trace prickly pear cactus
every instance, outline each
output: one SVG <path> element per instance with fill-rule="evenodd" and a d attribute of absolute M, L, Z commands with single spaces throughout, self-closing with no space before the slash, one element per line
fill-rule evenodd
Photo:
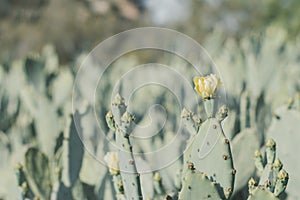
<path fill-rule="evenodd" d="M 201 173 L 193 168 L 192 164 L 189 164 L 189 169 L 185 175 L 183 179 L 183 186 L 181 191 L 179 194 L 179 200 L 198 199 L 221 199 L 219 195 L 218 189 L 216 183 L 211 182 L 208 177 L 206 173 Z"/>
<path fill-rule="evenodd" d="M 50 198 L 51 190 L 51 176 L 50 171 L 49 160 L 46 155 L 45 155 L 37 149 L 35 148 L 29 148 L 26 153 L 25 156 L 25 170 L 27 181 L 28 179 L 29 186 L 35 195 L 35 196 L 40 198 L 43 199 L 48 199 Z"/>
<path fill-rule="evenodd" d="M 54 172 L 58 177 L 54 181 L 54 185 L 51 196 L 52 199 L 76 199 L 74 195 L 72 194 L 72 190 L 78 186 L 79 179 L 79 175 L 81 168 L 83 157 L 83 146 L 81 142 L 79 137 L 78 132 L 81 128 L 80 124 L 75 124 L 75 121 L 78 122 L 80 116 L 78 112 L 75 112 L 74 115 L 66 116 L 66 124 L 62 146 L 59 150 L 56 155 L 59 156 L 58 160 L 58 164 L 53 166 L 54 168 Z"/>
<path fill-rule="evenodd" d="M 277 154 L 285 165 L 286 170 L 289 172 L 291 178 L 289 182 L 289 186 L 286 191 L 286 192 L 292 199 L 296 199 L 300 198 L 298 187 L 299 183 L 300 185 L 299 171 L 298 167 L 300 163 L 298 159 L 295 159 L 295 154 L 290 152 L 299 152 L 300 150 L 298 143 L 299 139 L 300 121 L 300 115 L 299 108 L 297 111 L 297 104 L 300 99 L 298 95 L 298 100 L 296 97 L 292 104 L 280 107 L 276 110 L 275 110 L 271 125 L 267 133 L 267 136 L 275 139 L 278 147 Z"/>
<path fill-rule="evenodd" d="M 216 76 L 196 77 L 194 81 L 196 90 L 204 99 L 199 105 L 193 101 L 187 90 L 176 78 L 171 80 L 162 73 L 146 73 L 150 78 L 158 76 L 170 84 L 169 89 L 176 94 L 177 100 L 164 90 L 152 85 L 137 96 L 135 92 L 130 98 L 130 110 L 136 114 L 136 123 L 147 124 L 150 118 L 154 119 L 145 132 L 133 126 L 133 116 L 128 112 L 121 97 L 116 98 L 106 118 L 109 129 L 105 126 L 104 116 L 111 104 L 110 94 L 120 77 L 139 63 L 141 59 L 133 56 L 118 59 L 111 70 L 105 70 L 93 101 L 90 95 L 91 84 L 97 79 L 97 63 L 91 59 L 89 64 L 94 66 L 91 70 L 87 70 L 79 81 L 80 99 L 73 99 L 79 107 L 80 117 L 76 114 L 71 116 L 72 89 L 75 79 L 77 66 L 60 66 L 53 47 L 47 45 L 40 54 L 33 54 L 23 59 L 0 62 L 0 175 L 0 199 L 43 199 L 47 200 L 128 199 L 230 199 L 246 199 L 248 194 L 246 184 L 250 177 L 255 177 L 249 181 L 249 199 L 299 199 L 299 161 L 296 156 L 299 151 L 299 112 L 300 104 L 299 85 L 299 41 L 287 43 L 286 32 L 273 26 L 261 34 L 244 36 L 238 40 L 233 39 L 211 38 L 206 43 L 215 49 L 214 61 L 218 65 L 226 88 L 227 100 L 226 104 L 230 109 L 229 117 L 222 121 L 227 115 L 226 107 L 221 107 L 219 113 L 215 113 L 216 106 L 214 102 L 218 100 L 217 91 L 221 83 Z M 146 153 L 161 148 L 174 138 L 175 131 L 181 124 L 177 117 L 180 106 L 174 106 L 176 100 L 194 111 L 198 109 L 201 118 L 186 109 L 182 113 L 182 118 L 191 136 L 183 156 L 165 168 L 150 172 L 152 165 L 165 160 L 165 154 L 151 157 Z M 112 151 L 104 136 L 118 145 L 117 157 L 117 168 L 107 168 L 99 164 L 94 157 L 103 158 L 105 152 Z M 190 68 L 180 57 L 165 63 L 177 70 L 190 81 L 197 71 Z M 127 81 L 122 82 L 121 93 L 129 96 L 138 83 L 144 81 L 145 76 L 131 77 Z M 163 127 L 164 115 L 145 114 L 153 102 L 165 106 L 168 119 Z M 182 153 L 187 139 L 186 130 L 173 145 L 175 150 L 166 155 Z M 287 98 L 295 93 L 299 94 L 288 105 L 277 109 Z M 266 146 L 255 154 L 255 160 L 249 159 L 264 143 L 266 138 L 272 138 L 277 142 L 268 141 Z M 141 135 L 151 136 L 150 140 L 136 141 L 136 132 Z M 82 131 L 82 139 L 87 139 L 86 151 L 77 135 L 77 131 Z M 99 124 L 93 121 L 94 114 L 100 116 Z M 75 128 L 74 118 L 83 123 Z M 135 153 L 145 153 L 142 158 L 133 153 L 131 144 Z M 23 163 L 15 168 L 16 177 L 12 170 L 16 163 Z M 150 173 L 137 173 L 145 170 L 146 164 Z M 96 108 L 94 113 L 89 111 L 94 104 Z M 98 124 L 104 129 L 99 133 Z M 132 127 L 136 131 L 130 134 Z M 209 67 L 202 72 L 207 73 Z M 158 135 L 152 138 L 162 128 Z M 144 161 L 142 168 L 140 160 Z M 235 193 L 231 195 L 233 188 Z"/>
<path fill-rule="evenodd" d="M 252 190 L 248 199 L 249 200 L 279 200 L 279 198 L 277 198 L 274 194 L 264 187 L 262 186 L 258 186 L 260 187 L 256 187 L 253 191 Z"/>
<path fill-rule="evenodd" d="M 115 130 L 116 145 L 118 146 L 118 156 L 120 172 L 125 193 L 126 198 L 134 200 L 142 199 L 142 193 L 140 180 L 140 176 L 137 171 L 133 154 L 132 147 L 130 143 L 130 134 L 132 130 L 133 121 L 135 117 L 129 113 L 126 109 L 126 104 L 125 106 L 124 100 L 118 93 L 113 100 L 112 105 L 112 114 L 108 113 L 106 118 L 108 126 L 114 130 Z"/>
<path fill-rule="evenodd" d="M 225 135 L 222 128 L 221 123 L 227 116 L 228 110 L 226 106 L 222 106 L 216 115 L 214 111 L 214 103 L 215 93 L 220 84 L 218 78 L 214 75 L 211 75 L 195 79 L 196 91 L 201 94 L 204 99 L 204 103 L 208 119 L 202 123 L 199 130 L 190 140 L 184 155 L 184 165 L 192 165 L 194 169 L 207 175 L 209 180 L 216 185 L 221 199 L 228 199 L 232 195 L 236 170 L 234 169 L 230 143 L 229 139 Z M 193 114 L 185 114 L 185 110 L 182 115 L 189 124 L 188 127 L 194 127 L 195 133 L 198 129 L 193 121 Z M 185 166 L 183 178 L 188 171 Z M 213 86 L 209 85 L 204 85 L 212 82 Z M 213 87 L 213 90 L 206 88 Z"/>
<path fill-rule="evenodd" d="M 75 112 L 74 115 L 70 116 L 67 117 L 67 125 L 64 132 L 64 137 L 62 149 L 62 180 L 64 183 L 66 187 L 68 187 L 72 188 L 77 180 L 78 178 L 82 163 L 83 155 L 84 149 L 83 151 L 83 146 L 79 137 L 78 132 L 80 128 L 80 124 L 75 124 L 75 120 L 76 122 L 80 116 L 78 112 Z"/>
<path fill-rule="evenodd" d="M 276 156 L 276 144 L 273 139 L 269 139 L 266 143 L 265 148 L 265 158 L 263 158 L 262 154 L 258 151 L 255 152 L 254 158 L 257 169 L 260 174 L 260 179 L 257 187 L 255 179 L 251 178 L 248 183 L 249 193 L 249 200 L 254 199 L 278 199 L 277 197 L 284 192 L 287 186 L 288 181 L 289 177 L 288 173 L 283 169 L 283 165 L 280 160 Z"/>
<path fill-rule="evenodd" d="M 234 179 L 236 171 L 233 166 L 232 154 L 230 148 L 229 139 L 227 139 L 221 127 L 220 122 L 217 118 L 209 118 L 201 125 L 200 130 L 194 137 L 190 146 L 189 145 L 190 151 L 186 151 L 185 157 L 187 158 L 186 162 L 193 163 L 196 170 L 201 172 L 206 173 L 210 180 L 216 184 L 222 198 L 229 198 L 233 190 L 234 183 Z"/>
<path fill-rule="evenodd" d="M 254 174 L 255 170 L 255 165 L 252 159 L 251 159 L 253 156 L 253 152 L 259 148 L 259 143 L 258 138 L 257 138 L 255 133 L 255 129 L 251 128 L 246 128 L 237 134 L 232 141 L 232 152 L 234 160 L 234 164 L 235 168 L 237 171 L 235 179 L 235 191 L 237 191 L 247 185 L 248 179 Z"/>

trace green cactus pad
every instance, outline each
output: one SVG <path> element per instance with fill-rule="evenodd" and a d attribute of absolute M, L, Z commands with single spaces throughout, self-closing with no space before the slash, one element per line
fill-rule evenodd
<path fill-rule="evenodd" d="M 116 143 L 120 149 L 118 149 L 118 154 L 119 164 L 122 180 L 124 187 L 126 197 L 131 200 L 142 199 L 140 188 L 140 184 L 139 175 L 137 172 L 134 161 L 132 152 L 131 151 L 131 146 L 127 137 L 124 137 L 124 134 L 119 130 L 121 129 L 117 129 L 116 136 Z"/>
<path fill-rule="evenodd" d="M 205 172 L 209 177 L 213 181 L 217 183 L 221 194 L 222 198 L 229 198 L 232 193 L 234 184 L 234 180 L 236 171 L 233 166 L 233 162 L 230 147 L 229 140 L 225 136 L 219 121 L 215 118 L 210 118 L 205 121 L 201 127 L 200 131 L 194 138 L 194 140 L 190 147 L 191 148 L 188 157 L 188 162 L 193 163 L 196 169 L 201 172 Z"/>
<path fill-rule="evenodd" d="M 259 185 L 268 185 L 269 188 L 275 187 L 274 186 L 275 177 L 274 177 L 272 164 L 266 164 L 260 178 Z"/>
<path fill-rule="evenodd" d="M 279 200 L 276 196 L 267 189 L 264 187 L 257 187 L 253 192 L 253 193 L 249 195 L 248 200 Z"/>
<path fill-rule="evenodd" d="M 52 99 L 53 99 L 53 102 L 56 107 L 62 107 L 71 95 L 73 84 L 74 81 L 73 78 L 71 71 L 68 69 L 61 69 L 56 77 L 53 81 L 50 87 Z"/>
<path fill-rule="evenodd" d="M 290 109 L 284 106 L 277 109 L 274 114 L 271 125 L 267 133 L 267 137 L 272 138 L 276 141 L 277 151 L 276 153 L 278 158 L 281 160 L 284 165 L 284 168 L 290 173 L 290 178 L 288 186 L 285 192 L 293 199 L 300 199 L 299 186 L 300 182 L 299 169 L 300 161 L 297 157 L 297 153 L 295 153 L 300 151 L 299 141 L 300 119 L 300 112 L 294 109 Z"/>
<path fill-rule="evenodd" d="M 235 190 L 237 191 L 246 185 L 247 183 L 248 178 L 253 174 L 255 170 L 255 166 L 253 163 L 252 156 L 253 158 L 253 152 L 255 152 L 255 150 L 259 148 L 259 142 L 255 134 L 254 129 L 245 129 L 238 133 L 237 135 L 233 140 L 231 144 L 232 144 L 232 152 L 234 160 L 235 165 L 235 169 L 237 170 L 235 182 Z"/>
<path fill-rule="evenodd" d="M 47 156 L 52 157 L 54 152 L 53 151 L 56 144 L 55 141 L 61 131 L 61 126 L 59 122 L 59 118 L 55 108 L 52 102 L 45 96 L 39 93 L 32 87 L 26 87 L 21 93 L 21 97 L 22 103 L 29 114 L 33 117 L 35 130 L 36 130 L 38 143 L 40 144 L 40 148 L 42 152 L 46 153 Z"/>
<path fill-rule="evenodd" d="M 40 92 L 44 92 L 46 88 L 46 80 L 45 82 L 46 77 L 46 73 L 44 69 L 44 65 L 43 61 L 38 54 L 35 56 L 29 56 L 25 59 L 24 64 L 24 72 L 25 72 L 28 83 L 34 86 L 35 90 L 36 90 Z"/>
<path fill-rule="evenodd" d="M 38 196 L 42 199 L 50 199 L 51 189 L 51 181 L 50 174 L 49 161 L 47 157 L 37 149 L 35 148 L 29 148 L 26 153 L 25 156 L 25 161 L 26 177 L 29 183 L 30 187 L 34 193 L 34 194 Z"/>
<path fill-rule="evenodd" d="M 277 179 L 275 184 L 274 193 L 277 196 L 279 196 L 286 188 L 289 178 L 289 176 L 287 172 L 283 169 L 282 170 L 281 169 L 277 175 Z"/>
<path fill-rule="evenodd" d="M 193 112 L 190 111 L 185 108 L 184 108 L 181 113 L 181 118 L 183 119 L 184 123 L 185 126 L 190 133 L 191 134 L 193 135 L 197 133 L 200 127 L 201 121 L 201 119 L 199 117 L 195 116 Z"/>
<path fill-rule="evenodd" d="M 221 199 L 219 195 L 217 187 L 210 181 L 206 175 L 195 170 L 189 170 L 184 178 L 183 185 L 183 186 L 179 194 L 179 200 L 188 200 L 199 199 L 203 200 L 208 199 L 216 200 L 217 199 Z"/>
<path fill-rule="evenodd" d="M 254 179 L 253 178 L 249 180 L 248 184 L 249 194 L 250 192 L 249 200 L 252 194 L 254 194 L 256 190 L 260 189 L 262 190 L 266 190 L 270 193 L 275 197 L 276 197 L 283 193 L 283 192 L 286 188 L 289 178 L 289 176 L 287 172 L 283 169 L 283 165 L 279 158 L 274 158 L 276 154 L 276 150 L 275 148 L 276 144 L 274 140 L 273 139 L 269 139 L 266 144 L 265 146 L 266 146 L 265 152 L 266 154 L 265 158 L 267 162 L 265 165 L 263 161 L 261 153 L 259 151 L 255 151 L 254 156 L 254 158 L 256 166 L 260 173 L 260 179 L 258 185 L 258 187 L 256 187 L 256 183 Z M 258 197 L 264 199 L 266 199 L 262 197 Z"/>
<path fill-rule="evenodd" d="M 83 145 L 79 137 L 78 132 L 81 127 L 76 124 L 75 126 L 75 121 L 73 120 L 79 121 L 77 118 L 79 117 L 79 113 L 77 112 L 76 111 L 73 117 L 70 116 L 67 120 L 67 124 L 66 128 L 64 132 L 63 151 L 62 156 L 63 167 L 62 174 L 62 180 L 66 187 L 73 187 L 78 178 L 82 163 L 84 150 L 83 149 Z"/>

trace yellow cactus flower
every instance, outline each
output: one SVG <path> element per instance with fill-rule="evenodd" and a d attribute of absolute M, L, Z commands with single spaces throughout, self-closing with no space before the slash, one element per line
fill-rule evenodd
<path fill-rule="evenodd" d="M 195 88 L 198 93 L 202 95 L 203 99 L 211 99 L 215 97 L 218 90 L 221 85 L 221 83 L 220 78 L 213 74 L 211 74 L 204 77 L 195 77 L 194 80 Z"/>
<path fill-rule="evenodd" d="M 118 166 L 119 162 L 117 152 L 107 152 L 105 156 L 104 157 L 104 161 L 106 162 L 108 167 L 109 167 L 109 171 L 111 175 L 115 175 L 119 174 L 119 164 Z"/>

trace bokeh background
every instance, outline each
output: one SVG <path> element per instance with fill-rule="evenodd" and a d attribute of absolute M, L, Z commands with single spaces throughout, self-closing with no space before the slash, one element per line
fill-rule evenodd
<path fill-rule="evenodd" d="M 254 1 L 248 2 L 244 1 L 204 0 L 171 1 L 171 0 L 160 1 L 134 0 L 113 0 L 109 1 L 99 0 L 64 0 L 66 1 L 53 0 L 17 1 L 1 0 L 0 17 L 1 15 L 1 39 L 1 56 L 2 60 L 10 58 L 19 58 L 31 52 L 40 51 L 43 46 L 48 43 L 55 45 L 61 62 L 69 62 L 73 60 L 75 56 L 84 51 L 88 51 L 101 41 L 112 35 L 135 27 L 146 26 L 157 26 L 171 28 L 182 32 L 201 42 L 215 29 L 219 29 L 225 37 L 233 37 L 237 39 L 249 32 L 257 32 L 262 30 L 271 24 L 277 24 L 287 31 L 289 40 L 293 40 L 299 31 L 299 2 L 294 0 L 280 1 L 270 0 L 262 2 L 260 1 Z"/>
<path fill-rule="evenodd" d="M 29 198 L 55 199 L 55 188 L 67 183 L 63 177 L 71 175 L 70 193 L 62 199 L 114 199 L 115 195 L 112 182 L 106 167 L 96 162 L 80 143 L 74 124 L 70 120 L 72 97 L 72 89 L 76 73 L 85 57 L 97 44 L 115 34 L 133 28 L 151 26 L 174 29 L 187 35 L 202 44 L 214 61 L 221 76 L 227 95 L 227 104 L 230 110 L 229 117 L 224 123 L 224 131 L 232 141 L 237 171 L 237 177 L 233 199 L 246 199 L 248 195 L 247 183 L 251 176 L 258 178 L 253 159 L 253 152 L 263 146 L 267 138 L 273 137 L 278 144 L 278 153 L 290 175 L 290 182 L 286 192 L 279 198 L 284 199 L 299 199 L 300 174 L 298 170 L 300 163 L 297 158 L 299 136 L 300 62 L 300 0 L 269 0 L 263 1 L 211 0 L 0 0 L 0 157 L 0 199 L 22 199 L 22 192 L 30 187 Z M 88 149 L 93 149 L 92 154 L 101 157 L 109 150 L 103 135 L 113 140 L 114 136 L 105 123 L 105 114 L 109 109 L 112 92 L 118 79 L 134 66 L 145 63 L 156 62 L 172 66 L 190 80 L 196 75 L 188 63 L 165 52 L 146 50 L 127 54 L 112 64 L 98 90 L 97 115 L 104 133 L 99 135 L 98 124 L 91 123 L 93 115 L 89 107 L 95 102 L 76 102 L 83 106 L 78 112 Z M 130 108 L 136 115 L 138 124 L 149 124 L 148 108 L 155 104 L 159 104 L 166 109 L 159 107 L 149 111 L 153 121 L 148 132 L 158 132 L 157 137 L 143 143 L 136 142 L 136 152 L 143 152 L 161 148 L 171 140 L 179 129 L 181 107 L 177 106 L 178 101 L 189 104 L 189 97 L 184 95 L 184 88 L 178 86 L 178 90 L 183 91 L 179 100 L 164 88 L 150 86 L 137 92 L 130 101 L 134 105 Z M 160 172 L 167 191 L 173 194 L 177 191 L 175 182 L 176 172 L 182 167 L 182 158 Z M 22 177 L 16 174 L 16 166 L 19 162 L 23 166 L 29 185 L 24 185 Z M 151 184 L 145 185 L 147 197 L 161 199 L 155 192 Z M 201 100 L 199 105 L 192 105 L 191 109 L 205 119 Z M 88 84 L 90 80 L 94 80 L 93 72 L 87 72 L 82 80 L 82 86 Z M 177 144 L 179 153 L 184 150 L 188 133 L 182 135 L 182 143 Z M 160 162 L 158 158 L 152 158 L 148 160 L 144 158 L 146 167 L 152 162 Z M 71 143 L 63 145 L 63 140 L 70 133 Z M 71 158 L 60 158 L 65 152 L 71 152 Z M 166 113 L 168 117 L 164 127 L 161 123 Z M 144 178 L 152 182 L 152 173 Z M 170 79 L 170 84 L 177 85 L 176 80 Z M 80 88 L 83 97 L 87 88 Z M 254 134 L 243 134 L 250 131 Z"/>

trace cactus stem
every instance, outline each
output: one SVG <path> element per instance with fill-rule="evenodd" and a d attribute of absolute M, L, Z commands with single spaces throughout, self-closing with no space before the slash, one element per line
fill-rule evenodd
<path fill-rule="evenodd" d="M 205 98 L 204 103 L 204 105 L 207 116 L 207 118 L 213 118 L 214 116 L 214 99 L 208 99 L 206 100 Z"/>

